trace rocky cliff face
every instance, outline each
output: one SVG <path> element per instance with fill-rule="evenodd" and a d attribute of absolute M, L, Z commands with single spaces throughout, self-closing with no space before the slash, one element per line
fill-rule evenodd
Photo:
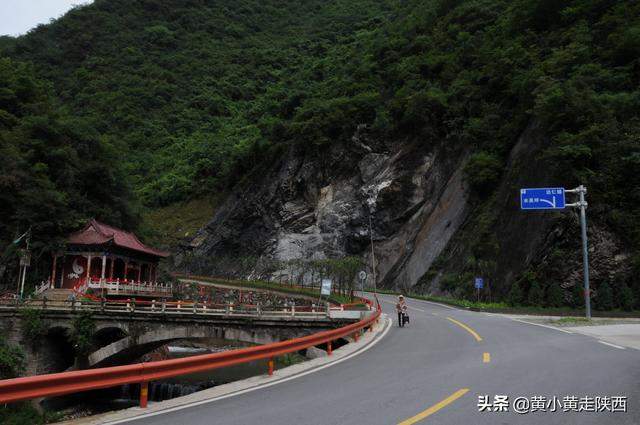
<path fill-rule="evenodd" d="M 446 273 L 472 272 L 485 275 L 497 283 L 496 287 L 506 288 L 525 270 L 532 267 L 545 269 L 551 259 L 553 250 L 565 243 L 568 256 L 559 271 L 565 288 L 580 280 L 579 233 L 575 217 L 571 212 L 553 213 L 523 213 L 519 211 L 518 188 L 535 185 L 558 184 L 558 173 L 543 168 L 535 158 L 545 141 L 543 131 L 534 123 L 526 129 L 511 151 L 503 178 L 490 201 L 480 202 L 468 191 L 463 170 L 468 156 L 464 150 L 451 149 L 443 144 L 415 141 L 393 142 L 377 140 L 364 127 L 359 129 L 348 146 L 335 145 L 324 151 L 312 151 L 293 148 L 276 163 L 265 165 L 232 194 L 212 219 L 177 257 L 178 263 L 188 262 L 193 271 L 216 274 L 225 268 L 235 268 L 233 258 L 252 256 L 250 267 L 243 273 L 257 275 L 274 272 L 267 266 L 275 260 L 336 258 L 347 255 L 361 256 L 366 264 L 371 264 L 370 238 L 373 237 L 377 284 L 387 287 L 412 287 L 419 284 L 422 291 L 436 293 L 448 290 L 441 282 Z M 592 222 L 591 227 L 596 234 L 592 249 L 595 273 L 610 274 L 613 268 L 621 268 L 627 257 L 620 243 L 605 229 Z"/>

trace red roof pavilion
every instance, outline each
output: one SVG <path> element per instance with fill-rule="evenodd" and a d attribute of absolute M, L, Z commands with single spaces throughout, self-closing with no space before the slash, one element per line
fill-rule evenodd
<path fill-rule="evenodd" d="M 161 258 L 169 257 L 169 253 L 150 247 L 141 242 L 135 234 L 91 219 L 84 228 L 70 235 L 67 239 L 67 247 L 63 255 L 54 256 L 52 275 L 52 286 L 62 288 L 74 288 L 80 283 L 89 279 L 93 281 L 109 281 L 142 282 L 155 283 L 157 278 L 157 265 Z M 62 261 L 57 261 L 60 256 Z"/>

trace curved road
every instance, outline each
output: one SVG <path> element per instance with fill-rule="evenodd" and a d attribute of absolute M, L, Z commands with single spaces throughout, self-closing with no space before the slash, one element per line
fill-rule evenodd
<path fill-rule="evenodd" d="M 174 425 L 323 424 L 403 424 L 424 423 L 460 425 L 503 424 L 640 424 L 640 351 L 604 345 L 593 338 L 515 321 L 504 317 L 455 309 L 422 301 L 408 300 L 412 324 L 400 330 L 395 322 L 394 297 L 380 296 L 384 311 L 394 319 L 394 328 L 374 346 L 356 357 L 311 374 L 277 385 L 209 403 L 128 422 L 133 425 L 158 424 Z M 588 410 L 563 412 L 553 397 L 571 407 L 571 400 L 563 397 L 627 397 L 627 413 L 606 411 L 612 407 L 605 400 L 600 412 L 589 412 L 594 407 L 587 401 L 575 404 Z M 538 399 L 550 411 L 519 414 L 513 412 L 512 400 L 518 397 L 545 397 L 546 401 Z M 493 403 L 495 395 L 509 395 L 509 412 L 478 411 L 479 396 L 487 395 L 489 404 Z"/>

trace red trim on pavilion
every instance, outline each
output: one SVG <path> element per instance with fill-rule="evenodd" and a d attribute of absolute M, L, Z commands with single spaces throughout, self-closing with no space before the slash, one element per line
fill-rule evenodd
<path fill-rule="evenodd" d="M 150 255 L 164 258 L 168 257 L 169 253 L 152 248 L 144 244 L 137 238 L 135 234 L 104 224 L 93 219 L 81 230 L 72 234 L 68 237 L 67 243 L 77 245 L 102 245 L 110 242 L 114 245 L 120 247 Z"/>
<path fill-rule="evenodd" d="M 99 282 L 102 288 L 107 282 L 132 282 L 148 284 L 157 284 L 158 264 L 161 258 L 169 257 L 169 253 L 150 247 L 141 242 L 135 234 L 91 219 L 84 228 L 70 235 L 67 239 L 66 250 L 53 255 L 52 268 L 50 280 L 52 288 L 74 288 L 84 282 Z"/>

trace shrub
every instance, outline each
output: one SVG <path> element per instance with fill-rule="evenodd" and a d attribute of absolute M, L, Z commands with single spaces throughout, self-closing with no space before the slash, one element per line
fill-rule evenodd
<path fill-rule="evenodd" d="M 547 306 L 552 307 L 561 307 L 564 303 L 564 294 L 562 289 L 558 283 L 552 283 L 547 290 L 546 302 Z"/>
<path fill-rule="evenodd" d="M 528 296 L 527 300 L 529 305 L 536 306 L 540 306 L 543 304 L 544 294 L 543 290 L 538 281 L 533 281 L 529 289 Z"/>
<path fill-rule="evenodd" d="M 626 311 L 630 311 L 633 310 L 635 303 L 635 298 L 632 290 L 627 284 L 623 284 L 620 290 L 619 297 L 619 307 Z"/>
<path fill-rule="evenodd" d="M 480 152 L 471 156 L 464 169 L 467 182 L 475 192 L 481 195 L 487 194 L 500 178 L 503 166 L 502 161 L 494 154 L 486 152 Z"/>
<path fill-rule="evenodd" d="M 78 316 L 73 319 L 72 325 L 73 327 L 71 338 L 78 356 L 88 355 L 93 347 L 93 338 L 95 331 L 95 323 L 93 318 L 91 312 L 82 311 Z"/>
<path fill-rule="evenodd" d="M 21 315 L 22 334 L 24 339 L 36 349 L 41 339 L 45 334 L 47 329 L 42 317 L 41 311 L 29 308 L 22 310 Z"/>
<path fill-rule="evenodd" d="M 519 282 L 515 282 L 512 286 L 508 294 L 507 301 L 510 306 L 517 306 L 522 304 L 524 296 L 523 292 L 520 286 Z"/>
<path fill-rule="evenodd" d="M 607 282 L 603 282 L 599 287 L 595 301 L 596 307 L 600 310 L 612 310 L 614 307 L 612 290 L 610 284 Z"/>
<path fill-rule="evenodd" d="M 580 308 L 584 306 L 584 292 L 583 288 L 580 283 L 577 283 L 573 286 L 571 296 L 572 294 L 572 306 L 575 308 Z"/>
<path fill-rule="evenodd" d="M 6 379 L 18 377 L 23 372 L 26 365 L 25 362 L 25 355 L 20 347 L 10 345 L 4 337 L 0 336 L 0 379 Z"/>

